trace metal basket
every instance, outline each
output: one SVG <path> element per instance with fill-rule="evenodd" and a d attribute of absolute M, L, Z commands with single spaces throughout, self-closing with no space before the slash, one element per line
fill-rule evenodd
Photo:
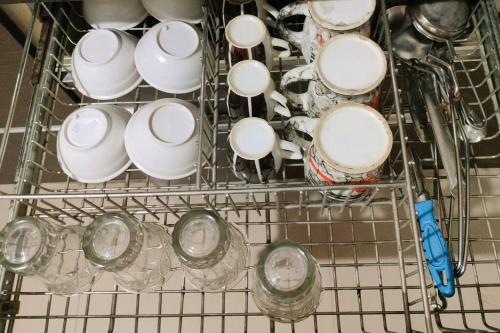
<path fill-rule="evenodd" d="M 403 95 L 399 88 L 398 65 L 392 53 L 384 2 L 379 3 L 380 13 L 374 24 L 374 38 L 385 50 L 389 63 L 388 75 L 382 84 L 381 112 L 389 121 L 395 140 L 380 183 L 371 185 L 312 186 L 304 180 L 301 163 L 287 162 L 280 173 L 267 184 L 247 185 L 232 176 L 226 156 L 227 133 L 231 125 L 225 107 L 225 77 L 227 73 L 221 46 L 224 38 L 219 1 L 206 0 L 204 8 L 203 33 L 203 84 L 199 93 L 174 96 L 200 104 L 202 118 L 210 124 L 208 130 L 202 128 L 196 175 L 177 181 L 161 181 L 153 179 L 132 167 L 116 180 L 97 185 L 81 184 L 67 177 L 58 166 L 55 145 L 58 130 L 65 117 L 76 108 L 90 103 L 119 104 L 134 111 L 144 104 L 157 99 L 172 96 L 158 91 L 144 83 L 126 97 L 110 101 L 96 101 L 80 95 L 74 87 L 71 76 L 70 59 L 72 50 L 78 40 L 89 28 L 83 21 L 78 2 L 35 2 L 34 17 L 39 15 L 45 23 L 35 62 L 34 88 L 25 128 L 13 127 L 13 119 L 26 110 L 17 110 L 16 103 L 21 79 L 25 74 L 31 31 L 21 61 L 21 70 L 0 146 L 0 171 L 10 150 L 20 155 L 15 178 L 15 192 L 1 192 L 0 199 L 11 201 L 10 216 L 34 215 L 64 224 L 86 224 L 105 212 L 126 211 L 144 222 L 162 223 L 171 229 L 180 216 L 191 209 L 201 207 L 216 210 L 246 233 L 251 245 L 251 264 L 246 277 L 234 288 L 223 293 L 209 294 L 195 290 L 184 280 L 180 271 L 158 291 L 134 296 L 119 290 L 112 282 L 102 279 L 88 292 L 76 297 L 66 298 L 53 295 L 34 287 L 31 279 L 2 272 L 2 284 L 0 324 L 3 330 L 23 331 L 36 324 L 43 332 L 88 331 L 111 331 L 245 332 L 266 329 L 270 332 L 397 331 L 429 331 L 444 326 L 467 329 L 470 322 L 477 329 L 492 329 L 500 326 L 498 319 L 489 316 L 500 316 L 500 304 L 487 308 L 481 294 L 500 290 L 500 282 L 483 281 L 478 269 L 482 264 L 495 265 L 500 279 L 500 260 L 496 253 L 500 234 L 491 230 L 500 213 L 492 214 L 486 209 L 486 201 L 500 198 L 500 193 L 481 186 L 484 179 L 499 179 L 494 169 L 480 169 L 480 160 L 498 162 L 499 154 L 474 154 L 472 182 L 479 184 L 471 193 L 471 199 L 484 202 L 484 210 L 472 214 L 470 243 L 451 232 L 453 246 L 463 244 L 470 247 L 467 272 L 475 272 L 475 281 L 459 279 L 457 296 L 447 306 L 439 300 L 426 271 L 421 249 L 405 143 L 420 145 L 414 138 Z M 252 267 L 257 255 L 266 244 L 280 238 L 289 238 L 306 246 L 319 261 L 324 281 L 321 304 L 316 313 L 303 322 L 287 325 L 271 322 L 256 309 L 251 296 Z M 497 100 L 499 92 L 498 35 L 490 1 L 482 0 L 475 5 L 472 19 L 475 27 L 469 39 L 457 42 L 457 60 L 455 67 L 465 90 L 472 90 L 471 106 L 485 109 L 492 124 L 485 146 L 490 147 L 500 136 L 496 119 L 499 115 Z M 427 181 L 441 188 L 438 199 L 443 213 L 440 219 L 444 227 L 456 224 L 456 216 L 446 210 L 451 199 L 430 146 L 424 144 L 419 150 L 427 152 L 423 159 L 430 172 Z M 330 201 L 325 194 L 331 188 L 353 189 L 358 187 L 374 189 L 366 201 Z M 294 56 L 278 61 L 272 75 L 277 81 L 285 71 L 303 62 L 297 52 Z M 472 290 L 479 296 L 479 306 L 465 309 L 463 302 L 454 303 Z M 488 244 L 493 249 L 488 260 L 474 258 L 474 244 Z M 143 26 L 130 30 L 139 36 L 155 23 L 147 19 Z M 279 131 L 285 119 L 277 119 L 271 123 Z M 17 145 L 19 132 L 25 133 L 21 147 Z M 476 236 L 472 230 L 476 227 L 487 234 Z M 201 145 L 209 145 L 209 153 L 204 152 Z M 475 321 L 476 316 L 485 318 L 484 322 Z"/>

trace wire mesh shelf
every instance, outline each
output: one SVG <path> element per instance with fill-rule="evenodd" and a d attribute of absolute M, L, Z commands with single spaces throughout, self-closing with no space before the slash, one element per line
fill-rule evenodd
<path fill-rule="evenodd" d="M 287 162 L 279 173 L 267 184 L 249 185 L 240 182 L 232 175 L 226 156 L 227 135 L 231 125 L 225 109 L 227 71 L 221 46 L 224 37 L 220 17 L 220 1 L 207 0 L 204 5 L 203 38 L 203 86 L 197 93 L 174 96 L 157 91 L 143 82 L 136 90 L 124 97 L 110 101 L 95 101 L 79 94 L 72 83 L 70 60 L 72 50 L 78 40 L 89 28 L 83 21 L 78 2 L 38 2 L 34 12 L 44 18 L 45 26 L 37 64 L 40 73 L 36 78 L 16 178 L 16 192 L 0 193 L 0 199 L 12 201 L 11 216 L 34 215 L 63 224 L 87 224 L 103 212 L 126 211 L 145 223 L 161 223 L 171 229 L 182 214 L 194 208 L 214 209 L 245 232 L 251 244 L 251 262 L 246 276 L 234 289 L 215 294 L 199 292 L 185 281 L 180 270 L 156 292 L 137 295 L 123 292 L 106 276 L 102 277 L 89 292 L 68 299 L 49 294 L 35 280 L 3 272 L 0 323 L 3 330 L 53 332 L 137 332 L 141 331 L 214 332 L 262 332 L 409 331 L 428 331 L 442 327 L 489 329 L 499 326 L 500 305 L 490 301 L 489 294 L 500 290 L 500 260 L 497 254 L 500 238 L 500 230 L 495 224 L 500 214 L 494 203 L 500 197 L 500 193 L 485 181 L 500 182 L 498 170 L 481 168 L 498 162 L 499 154 L 492 147 L 500 138 L 498 126 L 498 43 L 489 1 L 477 1 L 472 18 L 475 27 L 470 37 L 456 42 L 457 57 L 454 65 L 459 76 L 463 93 L 471 107 L 482 108 L 489 115 L 488 139 L 474 147 L 471 201 L 479 203 L 472 215 L 467 274 L 459 279 L 457 296 L 450 301 L 447 308 L 437 297 L 423 262 L 406 157 L 406 142 L 418 149 L 428 170 L 426 182 L 440 189 L 437 200 L 441 205 L 443 230 L 453 223 L 453 215 L 447 213 L 451 197 L 430 145 L 416 142 L 400 82 L 398 66 L 391 51 L 385 5 L 379 2 L 380 12 L 374 21 L 373 38 L 385 49 L 391 69 L 381 86 L 381 105 L 379 110 L 388 120 L 395 139 L 391 155 L 385 166 L 380 183 L 369 185 L 341 185 L 317 187 L 305 182 L 301 163 Z M 132 111 L 151 101 L 168 97 L 176 97 L 199 104 L 210 130 L 202 133 L 200 145 L 210 146 L 208 155 L 200 149 L 196 175 L 177 181 L 162 181 L 148 177 L 133 166 L 117 179 L 103 184 L 81 184 L 65 176 L 57 162 L 55 143 L 60 124 L 68 114 L 77 108 L 91 103 L 118 104 Z M 259 312 L 251 297 L 252 268 L 259 253 L 266 244 L 281 238 L 294 240 L 306 246 L 319 261 L 324 282 L 321 304 L 316 313 L 302 322 L 290 325 L 272 322 Z M 373 194 L 367 201 L 349 202 L 329 201 L 324 194 L 329 188 L 373 188 Z M 287 70 L 304 62 L 296 51 L 291 57 L 277 61 L 271 76 L 278 81 Z M 0 168 L 4 164 L 5 152 L 18 134 L 7 125 L 2 138 Z M 128 31 L 139 37 L 156 23 L 149 17 L 142 26 Z M 473 292 L 478 302 L 468 309 L 462 300 Z M 275 118 L 271 125 L 280 131 L 286 119 Z M 495 274 L 496 280 L 482 280 L 486 274 Z M 457 242 L 456 230 L 452 230 L 450 240 Z M 430 311 L 439 308 L 433 318 Z"/>

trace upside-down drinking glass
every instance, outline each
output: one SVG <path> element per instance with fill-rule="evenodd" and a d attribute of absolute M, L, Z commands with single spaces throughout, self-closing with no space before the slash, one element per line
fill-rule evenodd
<path fill-rule="evenodd" d="M 248 244 L 242 232 L 233 224 L 229 223 L 213 212 L 205 210 L 194 210 L 184 215 L 176 224 L 172 236 L 174 250 L 182 265 L 187 279 L 198 289 L 206 291 L 219 291 L 228 289 L 235 285 L 244 276 L 249 253 Z"/>
<path fill-rule="evenodd" d="M 80 225 L 62 227 L 36 217 L 20 217 L 7 224 L 0 233 L 0 264 L 10 271 L 27 276 L 32 276 L 42 281 L 51 293 L 70 296 L 90 289 L 97 271 L 86 259 L 82 250 L 82 239 L 85 229 Z"/>
<path fill-rule="evenodd" d="M 165 227 L 154 223 L 142 223 L 129 215 L 118 213 L 108 213 L 97 218 L 88 226 L 84 236 L 83 247 L 87 259 L 101 270 L 112 272 L 116 283 L 125 290 L 131 292 L 142 292 L 157 289 L 171 276 L 171 260 L 172 256 L 171 239 Z"/>
<path fill-rule="evenodd" d="M 298 244 L 287 240 L 281 240 L 267 246 L 260 256 L 255 271 L 252 293 L 257 307 L 266 315 L 275 321 L 284 322 L 299 321 L 306 318 L 314 312 L 319 304 L 321 291 L 321 277 L 318 264 L 309 252 Z"/>

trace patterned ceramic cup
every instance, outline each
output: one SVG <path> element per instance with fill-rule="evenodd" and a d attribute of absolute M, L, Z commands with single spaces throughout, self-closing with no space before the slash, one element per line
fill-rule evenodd
<path fill-rule="evenodd" d="M 384 163 L 391 151 L 393 139 L 392 133 L 386 120 L 374 109 L 366 105 L 355 103 L 345 103 L 333 107 L 319 118 L 297 117 L 290 118 L 285 129 L 285 135 L 289 140 L 302 146 L 307 152 L 305 159 L 305 177 L 312 185 L 359 184 L 372 184 L 378 182 Z M 334 200 L 349 201 L 360 200 L 369 195 L 369 190 L 361 188 L 343 189 L 329 191 L 328 196 Z M 313 138 L 312 143 L 306 140 L 301 133 L 305 133 Z"/>
<path fill-rule="evenodd" d="M 301 50 L 307 63 L 313 62 L 317 53 L 323 44 L 333 37 L 346 32 L 352 32 L 359 33 L 365 36 L 369 36 L 371 31 L 370 19 L 372 16 L 376 6 L 376 0 L 351 0 L 347 1 L 329 0 L 310 0 L 303 2 L 295 2 L 288 5 L 281 9 L 277 15 L 275 11 L 268 11 L 272 15 L 276 15 L 277 23 L 277 27 L 282 37 Z M 288 29 L 285 23 L 285 19 L 295 16 L 306 16 L 302 31 L 295 31 Z"/>
<path fill-rule="evenodd" d="M 304 66 L 294 68 L 283 75 L 281 82 L 281 90 L 291 104 L 305 112 L 309 117 L 320 117 L 322 112 L 337 104 L 348 102 L 367 104 L 378 109 L 379 99 L 379 86 L 386 74 L 387 68 L 387 62 L 383 50 L 374 42 L 368 38 L 358 34 L 343 34 L 332 38 L 321 49 L 315 62 Z M 307 93 L 295 93 L 290 90 L 290 84 L 303 81 L 309 82 Z"/>

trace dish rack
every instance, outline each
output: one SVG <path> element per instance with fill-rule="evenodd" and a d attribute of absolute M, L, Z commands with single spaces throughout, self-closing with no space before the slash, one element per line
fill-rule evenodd
<path fill-rule="evenodd" d="M 471 22 L 474 28 L 468 38 L 453 43 L 457 56 L 453 65 L 461 83 L 461 91 L 471 107 L 483 109 L 488 116 L 488 136 L 484 141 L 471 147 L 471 182 L 470 199 L 473 206 L 468 234 L 457 234 L 457 208 L 450 209 L 452 198 L 433 146 L 418 142 L 411 123 L 398 63 L 393 55 L 384 2 L 377 3 L 380 9 L 374 21 L 373 38 L 385 49 L 389 65 L 388 75 L 382 84 L 380 111 L 389 121 L 395 140 L 380 183 L 368 185 L 311 186 L 304 181 L 302 163 L 287 161 L 279 174 L 267 184 L 247 185 L 232 176 L 226 156 L 227 133 L 231 126 L 225 105 L 227 70 L 222 49 L 221 1 L 206 0 L 204 5 L 203 36 L 203 84 L 199 92 L 174 96 L 160 92 L 144 83 L 127 96 L 111 101 L 95 101 L 79 94 L 73 85 L 70 66 L 71 52 L 77 41 L 89 28 L 84 22 L 78 2 L 39 1 L 34 3 L 34 18 L 39 16 L 44 24 L 32 72 L 28 68 L 28 52 L 34 24 L 33 20 L 21 60 L 20 72 L 0 145 L 0 170 L 5 169 L 5 159 L 13 153 L 19 157 L 14 191 L 0 193 L 0 199 L 10 201 L 9 217 L 33 215 L 63 224 L 87 224 L 103 212 L 126 211 L 145 223 L 162 223 L 171 229 L 182 214 L 194 208 L 214 209 L 246 233 L 251 246 L 251 262 L 246 276 L 236 287 L 223 293 L 205 293 L 197 291 L 185 282 L 179 270 L 159 291 L 138 295 L 125 293 L 103 278 L 89 292 L 69 298 L 52 295 L 44 291 L 33 280 L 2 271 L 2 291 L 0 295 L 0 326 L 3 331 L 56 332 L 137 332 L 141 331 L 214 332 L 251 332 L 255 330 L 273 332 L 400 331 L 500 331 L 500 299 L 500 272 L 500 211 L 498 207 L 500 191 L 490 184 L 500 183 L 499 120 L 500 71 L 499 52 L 500 38 L 493 0 L 474 1 Z M 196 175 L 178 181 L 161 181 L 150 178 L 132 167 L 116 180 L 96 185 L 79 183 L 66 177 L 57 164 L 55 144 L 60 124 L 71 111 L 90 103 L 119 104 L 133 111 L 152 100 L 175 96 L 200 105 L 201 115 L 210 125 L 202 131 Z M 320 263 L 323 280 L 322 301 L 316 313 L 302 322 L 286 325 L 273 322 L 261 314 L 253 303 L 250 290 L 252 277 L 250 272 L 259 252 L 271 241 L 284 238 L 295 240 L 307 247 Z M 462 263 L 467 265 L 465 274 L 457 280 L 457 294 L 446 302 L 438 297 L 426 269 L 414 207 L 413 186 L 409 171 L 407 145 L 418 151 L 426 171 L 426 182 L 434 191 L 442 230 L 452 230 L 447 236 L 453 250 L 461 246 L 468 250 Z M 373 188 L 372 196 L 363 202 L 329 201 L 324 194 L 331 188 L 355 188 Z M 22 77 L 30 75 L 34 88 L 29 110 L 18 110 L 17 103 Z M 296 49 L 291 57 L 277 61 L 271 75 L 279 82 L 282 73 L 304 62 Z M 155 22 L 148 18 L 143 25 L 128 31 L 140 37 Z M 13 119 L 27 113 L 26 126 L 20 130 L 13 126 Z M 277 119 L 271 123 L 279 132 L 287 119 Z M 24 133 L 21 145 L 19 132 Z"/>

